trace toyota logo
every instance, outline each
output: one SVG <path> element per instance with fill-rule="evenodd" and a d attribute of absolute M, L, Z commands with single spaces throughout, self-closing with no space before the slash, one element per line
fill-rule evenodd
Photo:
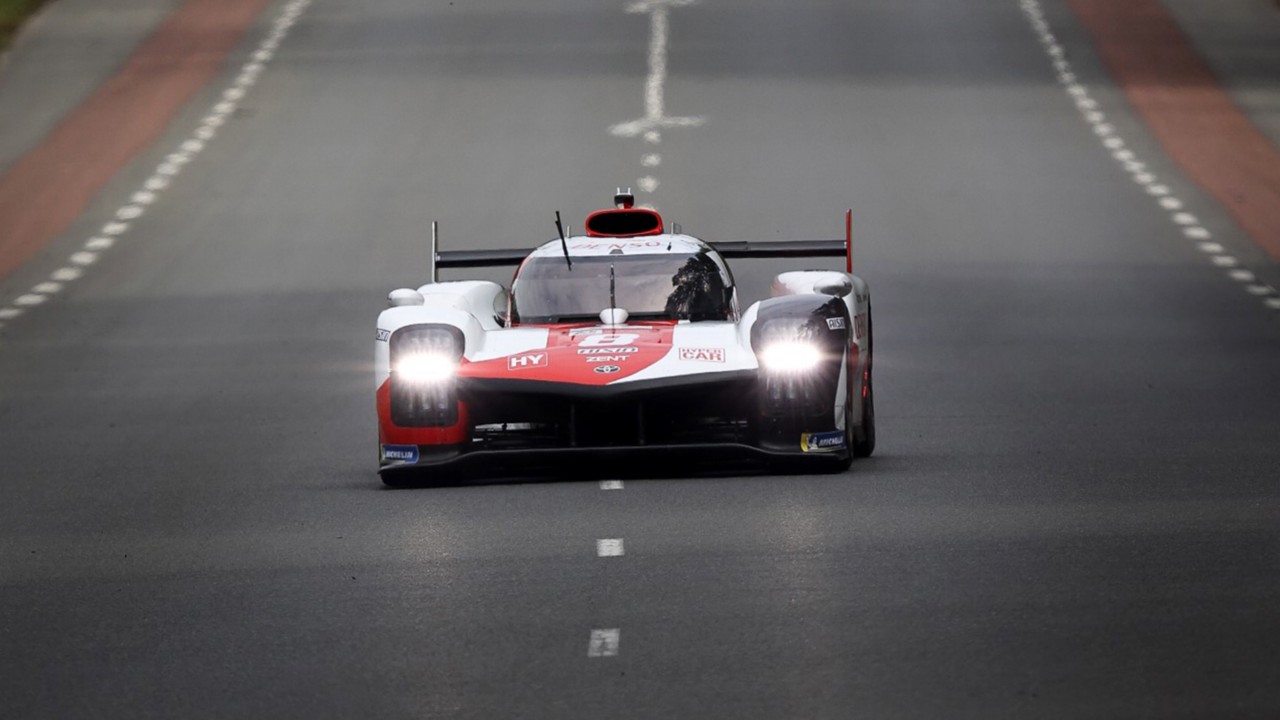
<path fill-rule="evenodd" d="M 622 369 L 618 366 L 614 365 L 606 365 L 602 366 L 598 366 L 594 368 L 594 372 L 605 374 L 610 374 L 618 372 Z"/>

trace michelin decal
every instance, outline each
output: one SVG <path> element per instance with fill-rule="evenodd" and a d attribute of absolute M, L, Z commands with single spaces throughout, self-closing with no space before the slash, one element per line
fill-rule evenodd
<path fill-rule="evenodd" d="M 839 430 L 823 433 L 801 433 L 801 451 L 806 452 L 829 452 L 844 449 L 846 445 L 844 432 Z"/>

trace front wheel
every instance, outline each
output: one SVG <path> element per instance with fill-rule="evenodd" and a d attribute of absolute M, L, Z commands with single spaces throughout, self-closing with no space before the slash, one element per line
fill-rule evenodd
<path fill-rule="evenodd" d="M 854 440 L 852 444 L 852 456 L 860 458 L 869 457 L 873 453 L 876 442 L 874 407 L 874 393 L 868 376 L 865 387 L 865 396 L 862 403 L 861 424 L 859 428 L 854 434 Z"/>

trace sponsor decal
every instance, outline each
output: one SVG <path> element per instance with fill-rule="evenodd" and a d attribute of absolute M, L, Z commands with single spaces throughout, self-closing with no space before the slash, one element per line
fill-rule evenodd
<path fill-rule="evenodd" d="M 860 339 L 866 336 L 867 322 L 867 313 L 860 313 L 854 317 L 855 337 Z"/>
<path fill-rule="evenodd" d="M 538 353 L 528 353 L 520 355 L 513 355 L 508 358 L 508 370 L 517 370 L 538 367 L 547 367 L 549 360 L 549 355 L 545 352 Z"/>
<path fill-rule="evenodd" d="M 419 456 L 419 448 L 415 445 L 381 445 L 384 462 L 388 461 L 404 463 L 414 463 L 418 462 Z"/>
<path fill-rule="evenodd" d="M 609 374 L 620 372 L 621 368 L 615 365 L 604 365 L 593 368 L 596 373 Z"/>
<path fill-rule="evenodd" d="M 833 318 L 828 318 L 826 322 L 830 330 L 840 330 L 846 328 L 846 320 L 842 317 L 837 317 Z"/>
<path fill-rule="evenodd" d="M 389 340 L 390 332 L 389 330 L 378 328 L 377 331 L 377 341 L 382 342 L 386 342 Z"/>
<path fill-rule="evenodd" d="M 800 444 L 802 452 L 829 452 L 842 449 L 846 446 L 844 432 L 838 430 L 824 433 L 802 433 Z"/>
<path fill-rule="evenodd" d="M 623 362 L 628 360 L 628 356 L 624 355 L 603 355 L 601 356 L 592 356 L 585 359 L 587 363 L 619 362 Z"/>
<path fill-rule="evenodd" d="M 639 352 L 639 347 L 584 347 L 577 350 L 577 354 L 584 355 L 618 354 L 625 353 L 629 354 Z"/>
<path fill-rule="evenodd" d="M 594 241 L 592 242 L 576 242 L 573 246 L 574 249 L 592 250 L 618 250 L 631 249 L 654 248 L 662 247 L 663 243 L 656 241 L 609 242 L 601 241 Z"/>
<path fill-rule="evenodd" d="M 720 363 L 725 362 L 725 348 L 685 348 L 683 347 L 679 349 L 679 360 L 690 361 L 715 362 Z"/>
<path fill-rule="evenodd" d="M 568 330 L 568 333 L 571 338 L 581 336 L 588 336 L 608 334 L 616 334 L 620 328 L 628 331 L 635 330 L 654 330 L 653 326 L 627 324 L 625 325 L 604 327 L 598 326 L 593 327 L 573 328 Z"/>
<path fill-rule="evenodd" d="M 579 342 L 580 347 L 585 348 L 594 347 L 627 346 L 633 345 L 638 339 L 639 335 L 635 333 L 622 333 L 609 332 L 605 333 L 589 335 Z"/>

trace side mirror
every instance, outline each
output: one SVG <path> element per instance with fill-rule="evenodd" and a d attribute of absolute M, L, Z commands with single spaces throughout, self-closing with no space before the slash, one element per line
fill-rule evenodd
<path fill-rule="evenodd" d="M 494 318 L 500 327 L 508 327 L 509 319 L 508 303 L 509 295 L 505 290 L 495 295 L 493 306 Z"/>
<path fill-rule="evenodd" d="M 823 282 L 814 286 L 814 290 L 819 293 L 839 297 L 844 297 L 852 292 L 852 282 L 846 277 L 842 277 L 837 280 Z"/>
<path fill-rule="evenodd" d="M 424 296 L 415 289 L 401 288 L 388 293 L 388 302 L 390 307 L 413 306 L 419 306 L 424 305 L 425 301 Z"/>

